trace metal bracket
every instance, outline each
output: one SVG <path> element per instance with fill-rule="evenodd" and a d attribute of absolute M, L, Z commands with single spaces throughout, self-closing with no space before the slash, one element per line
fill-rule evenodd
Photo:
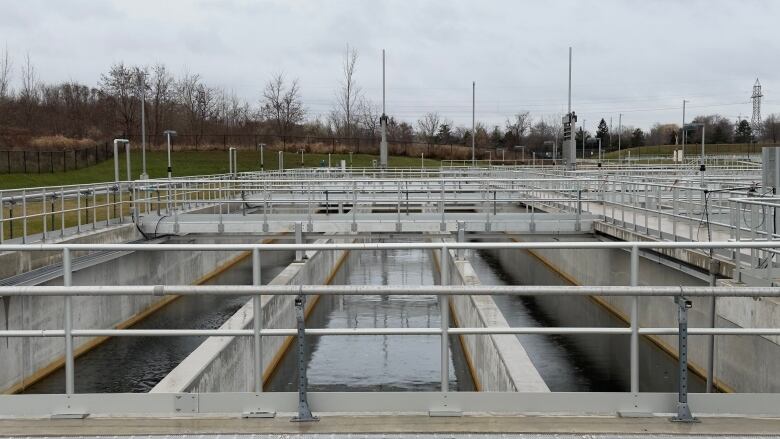
<path fill-rule="evenodd" d="M 298 383 L 298 415 L 292 418 L 290 422 L 312 422 L 319 421 L 318 417 L 313 416 L 308 403 L 307 396 L 307 376 L 306 353 L 305 330 L 305 308 L 306 296 L 302 294 L 298 294 L 295 300 L 295 308 L 297 324 L 297 337 L 296 335 L 297 349 Z"/>
<path fill-rule="evenodd" d="M 275 418 L 276 416 L 276 412 L 274 411 L 250 411 L 246 412 L 242 412 L 242 418 Z"/>
<path fill-rule="evenodd" d="M 678 296 L 674 298 L 678 306 L 678 320 L 679 334 L 678 338 L 679 372 L 677 415 L 670 420 L 673 422 L 690 423 L 699 422 L 692 414 L 688 402 L 688 311 L 692 306 L 692 301 L 682 296 Z"/>

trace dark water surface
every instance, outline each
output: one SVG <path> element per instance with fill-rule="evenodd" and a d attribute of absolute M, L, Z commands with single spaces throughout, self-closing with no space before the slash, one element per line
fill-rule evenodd
<path fill-rule="evenodd" d="M 626 392 L 630 390 L 629 349 L 629 335 L 531 335 L 525 334 L 518 337 L 536 368 L 552 391 Z M 510 326 L 626 327 L 625 322 L 588 297 L 522 297 L 501 295 L 493 297 Z M 640 338 L 640 392 L 675 392 L 677 388 L 677 361 L 644 336 Z M 482 283 L 488 285 L 522 285 L 528 283 L 511 275 L 489 251 L 472 251 L 468 255 Z M 689 372 L 689 386 L 692 392 L 704 391 L 704 382 L 699 376 Z M 540 261 L 537 270 L 549 270 Z"/>
<path fill-rule="evenodd" d="M 114 393 L 147 392 L 204 341 L 206 337 L 114 337 L 76 359 L 74 373 L 76 393 Z M 182 296 L 158 310 L 131 328 L 133 329 L 216 329 L 248 301 L 248 297 L 236 296 Z M 251 258 L 246 258 L 206 283 L 214 285 L 252 285 Z M 65 393 L 64 368 L 60 369 L 27 388 L 23 393 Z M 286 264 L 264 264 L 261 275 L 262 283 L 267 283 L 285 268 Z"/>
<path fill-rule="evenodd" d="M 309 391 L 436 391 L 440 389 L 440 336 L 323 336 L 307 338 L 309 354 L 306 359 Z M 441 324 L 437 296 L 401 296 L 362 295 L 358 296 L 325 296 L 320 299 L 307 320 L 307 328 L 388 328 L 437 327 Z M 350 285 L 433 285 L 436 274 L 431 253 L 423 250 L 392 250 L 387 252 L 373 251 L 352 251 L 332 283 Z M 474 387 L 458 337 L 450 337 L 449 384 L 450 390 L 473 390 Z M 267 391 L 295 391 L 297 383 L 295 351 L 290 348 L 267 384 Z"/>

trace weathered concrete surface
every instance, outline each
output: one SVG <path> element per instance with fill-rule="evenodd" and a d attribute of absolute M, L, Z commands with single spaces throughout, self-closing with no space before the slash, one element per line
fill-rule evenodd
<path fill-rule="evenodd" d="M 699 423 L 689 424 L 669 422 L 668 417 L 640 418 L 625 418 L 609 416 L 492 416 L 481 414 L 474 414 L 458 418 L 421 415 L 372 416 L 322 415 L 318 423 L 293 423 L 288 416 L 280 416 L 273 419 L 243 419 L 236 417 L 121 418 L 117 417 L 92 417 L 82 420 L 24 419 L 0 420 L 0 431 L 11 436 L 41 436 L 168 435 L 226 434 L 276 434 L 280 437 L 309 437 L 314 434 L 353 434 L 368 433 L 402 435 L 445 433 L 447 437 L 480 437 L 479 434 L 501 434 L 528 433 L 532 435 L 557 433 L 562 435 L 576 434 L 581 438 L 603 433 L 609 437 L 632 435 L 645 435 L 650 438 L 668 434 L 677 437 L 699 437 L 703 435 L 743 437 L 757 435 L 775 436 L 780 429 L 780 420 L 730 417 L 708 418 Z"/>
<path fill-rule="evenodd" d="M 497 391 L 550 392 L 516 335 L 492 335 L 461 335 L 461 341 L 478 390 L 492 392 Z M 509 325 L 491 296 L 470 296 L 451 296 L 450 307 L 457 327 L 482 327 L 505 328 Z M 466 260 L 458 260 L 455 251 L 450 250 L 447 260 L 449 267 L 449 285 L 480 285 L 480 281 L 470 262 Z"/>
<path fill-rule="evenodd" d="M 210 337 L 205 341 L 150 391 L 152 392 L 167 393 L 178 392 L 223 392 L 252 391 L 254 387 L 253 376 L 253 342 L 251 337 Z M 289 285 L 328 284 L 348 252 L 342 251 L 308 251 L 305 262 L 293 262 L 268 285 Z M 294 328 L 296 324 L 294 304 L 295 297 L 291 295 L 280 295 L 272 296 L 264 295 L 261 300 L 262 314 L 262 323 L 264 328 Z M 263 380 L 267 379 L 280 359 L 292 337 L 262 337 Z M 220 327 L 223 329 L 248 329 L 253 327 L 254 309 L 251 299 Z M 316 297 L 311 297 L 307 302 L 309 310 L 316 302 Z M 330 241 L 325 239 L 316 242 L 321 243 Z"/>
<path fill-rule="evenodd" d="M 629 285 L 629 252 L 616 249 L 601 249 L 581 250 L 561 249 L 557 250 L 501 250 L 494 252 L 506 270 L 525 280 L 527 284 L 546 285 L 572 284 L 577 285 Z M 723 390 L 745 392 L 780 392 L 780 377 L 772 367 L 754 367 L 760 364 L 780 364 L 780 346 L 770 338 L 757 336 L 716 336 L 715 372 L 717 385 Z M 759 301 L 749 298 L 719 299 L 716 323 L 717 327 L 777 327 L 780 323 L 780 309 L 776 306 L 766 307 L 766 298 Z M 638 284 L 647 286 L 658 285 L 705 285 L 702 280 L 640 256 Z M 641 327 L 677 327 L 677 307 L 671 297 L 648 297 L 639 300 L 639 317 Z M 689 347 L 690 368 L 704 376 L 707 354 L 705 337 L 693 337 Z M 707 327 L 709 323 L 709 298 L 693 298 L 693 307 L 689 312 L 690 327 Z M 627 297 L 597 297 L 597 301 L 625 321 L 629 320 L 631 299 Z M 652 340 L 668 352 L 677 355 L 677 336 L 649 336 Z M 570 240 L 583 241 L 582 237 L 540 237 L 534 240 Z M 541 263 L 549 269 L 539 269 Z"/>
<path fill-rule="evenodd" d="M 32 252 L 0 252 L 0 279 L 2 279 L 45 266 L 61 262 L 61 252 L 30 251 Z M 123 224 L 80 233 L 76 235 L 69 235 L 62 239 L 55 239 L 46 242 L 53 243 L 92 244 L 122 243 L 136 240 L 142 238 L 134 224 Z M 79 257 L 83 252 L 72 252 L 73 257 Z"/>
<path fill-rule="evenodd" d="M 73 285 L 195 284 L 204 282 L 247 255 L 241 252 L 216 251 L 212 252 L 135 252 L 73 272 Z M 64 342 L 61 338 L 12 338 L 0 339 L 0 392 L 13 393 L 54 371 L 63 364 Z M 122 328 L 130 326 L 176 297 L 137 296 L 78 296 L 73 298 L 73 327 L 78 328 Z M 63 297 L 5 297 L 0 300 L 0 329 L 62 329 L 64 325 Z M 74 338 L 76 356 L 82 354 L 106 339 L 105 337 L 85 338 Z M 231 238 L 212 238 L 204 242 L 236 242 Z M 60 275 L 44 284 L 61 285 L 63 280 Z"/>

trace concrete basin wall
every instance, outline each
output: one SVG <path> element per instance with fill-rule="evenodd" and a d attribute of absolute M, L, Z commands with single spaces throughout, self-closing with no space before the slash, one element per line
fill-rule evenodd
<path fill-rule="evenodd" d="M 608 249 L 574 250 L 570 249 L 529 251 L 505 249 L 493 252 L 504 268 L 526 284 L 541 285 L 629 285 L 630 254 L 624 250 Z M 751 336 L 718 336 L 716 340 L 715 369 L 716 384 L 722 391 L 755 392 L 780 392 L 780 375 L 773 372 L 773 368 L 759 368 L 754 365 L 780 364 L 780 348 L 775 337 Z M 716 327 L 780 327 L 780 308 L 773 299 L 755 300 L 751 298 L 718 298 Z M 638 285 L 707 285 L 704 281 L 646 257 L 640 257 Z M 646 297 L 639 300 L 639 318 L 641 327 L 677 327 L 677 306 L 671 297 Z M 694 371 L 704 376 L 707 356 L 706 336 L 693 336 L 689 345 L 689 364 Z M 689 310 L 689 327 L 709 327 L 710 298 L 693 298 L 693 308 Z M 625 321 L 629 322 L 631 297 L 594 297 L 595 300 Z M 648 336 L 652 341 L 671 354 L 677 356 L 677 336 Z M 583 241 L 582 237 L 559 237 L 554 240 L 572 240 Z M 534 241 L 550 241 L 553 237 L 535 236 Z M 549 298 L 563 306 L 565 298 Z"/>
<path fill-rule="evenodd" d="M 183 361 L 150 391 L 160 393 L 193 392 L 239 392 L 254 391 L 253 373 L 253 337 L 209 337 Z M 339 268 L 347 253 L 346 251 L 309 251 L 305 262 L 293 262 L 275 278 L 268 285 L 313 285 L 329 283 Z M 283 329 L 296 327 L 294 303 L 295 295 L 264 295 L 261 300 L 263 328 L 274 328 Z M 264 336 L 261 343 L 262 349 L 263 377 L 264 381 L 268 378 L 293 338 Z M 220 329 L 253 329 L 254 310 L 253 300 L 249 301 L 222 325 Z M 310 297 L 307 303 L 307 313 L 314 305 L 318 297 Z M 330 240 L 320 240 L 316 243 L 324 243 Z"/>
<path fill-rule="evenodd" d="M 521 392 L 549 392 L 549 388 L 531 361 L 525 349 L 515 335 L 462 335 L 461 340 L 476 386 L 480 391 Z M 491 296 L 470 296 L 451 296 L 450 303 L 453 318 L 458 327 L 480 327 L 505 328 L 509 325 Z M 449 266 L 449 285 L 480 285 L 480 281 L 470 262 L 456 259 L 456 252 L 451 250 L 447 262 Z"/>
<path fill-rule="evenodd" d="M 73 285 L 117 285 L 196 284 L 204 282 L 246 256 L 245 253 L 232 251 L 196 252 L 133 252 L 109 259 L 94 265 L 73 271 Z M 0 392 L 5 393 L 14 393 L 61 367 L 64 362 L 64 340 L 60 337 L 10 338 L 0 339 Z M 73 328 L 124 328 L 132 325 L 176 298 L 172 296 L 162 297 L 150 296 L 78 296 L 73 298 Z M 62 329 L 64 325 L 64 299 L 60 297 L 3 297 L 0 301 L 0 329 Z M 101 343 L 106 337 L 80 337 L 74 339 L 75 355 L 80 355 Z M 48 285 L 62 285 L 62 278 L 59 274 L 55 279 L 42 283 Z M 232 238 L 218 238 L 200 242 L 237 242 Z"/>

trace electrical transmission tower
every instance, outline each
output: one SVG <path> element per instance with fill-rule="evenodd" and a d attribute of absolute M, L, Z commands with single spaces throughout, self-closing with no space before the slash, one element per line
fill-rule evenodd
<path fill-rule="evenodd" d="M 753 107 L 752 120 L 751 122 L 753 134 L 757 139 L 760 134 L 762 126 L 761 113 L 761 98 L 762 96 L 761 85 L 757 77 L 755 84 L 754 84 L 753 88 L 753 92 L 751 98 L 753 102 Z"/>

